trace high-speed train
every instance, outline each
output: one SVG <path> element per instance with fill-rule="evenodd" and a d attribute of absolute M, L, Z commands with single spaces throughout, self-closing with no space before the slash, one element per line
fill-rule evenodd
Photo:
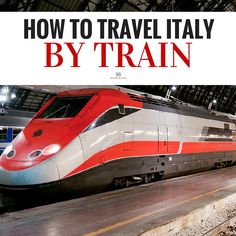
<path fill-rule="evenodd" d="M 130 93 L 115 89 L 83 89 L 69 91 L 60 93 L 51 99 L 36 115 L 26 127 L 6 149 L 0 159 L 0 182 L 1 188 L 17 190 L 18 189 L 56 189 L 68 191 L 72 190 L 82 193 L 88 190 L 98 190 L 112 185 L 117 186 L 127 186 L 131 183 L 140 181 L 146 183 L 159 179 L 194 172 L 205 170 L 215 167 L 234 165 L 236 158 L 236 122 L 234 117 L 226 114 L 217 114 L 200 108 L 146 95 Z"/>

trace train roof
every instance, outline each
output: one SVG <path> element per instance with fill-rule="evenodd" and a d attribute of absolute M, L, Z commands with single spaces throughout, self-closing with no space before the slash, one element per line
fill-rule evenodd
<path fill-rule="evenodd" d="M 131 97 L 133 99 L 136 101 L 140 101 L 141 102 L 155 105 L 160 107 L 162 106 L 166 108 L 162 111 L 167 111 L 176 110 L 176 113 L 192 116 L 195 116 L 209 119 L 208 118 L 225 122 L 229 122 L 236 123 L 236 116 L 235 116 L 231 114 L 224 113 L 211 110 L 208 110 L 203 107 L 197 106 L 190 104 L 184 102 L 173 97 L 170 97 L 170 99 L 162 98 L 164 97 L 155 96 L 147 94 L 142 94 L 142 96 L 139 95 L 141 94 L 136 94 L 128 93 Z"/>
<path fill-rule="evenodd" d="M 112 88 L 90 88 L 71 90 L 62 92 L 57 95 L 62 96 L 70 96 L 87 95 L 91 95 L 91 96 L 96 94 L 111 95 L 125 94 L 129 96 L 132 100 L 153 105 L 154 106 L 165 107 L 167 112 L 173 109 L 177 111 L 178 114 L 183 112 L 190 115 L 194 116 L 195 115 L 214 119 L 227 122 L 231 122 L 236 123 L 236 117 L 235 115 L 219 112 L 212 110 L 208 110 L 203 107 L 197 106 L 190 104 L 184 102 L 173 97 L 171 97 L 168 99 L 163 97 L 145 93 L 125 88 L 121 87 L 116 87 Z"/>

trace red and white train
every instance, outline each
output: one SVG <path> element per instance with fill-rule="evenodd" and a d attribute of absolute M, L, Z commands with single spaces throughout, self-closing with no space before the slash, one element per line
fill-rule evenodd
<path fill-rule="evenodd" d="M 4 152 L 0 159 L 0 184 L 3 189 L 36 189 L 51 188 L 55 187 L 60 190 L 70 190 L 82 193 L 87 190 L 101 189 L 112 184 L 122 186 L 137 181 L 149 182 L 156 179 L 179 175 L 189 172 L 197 172 L 215 167 L 232 165 L 236 160 L 236 122 L 233 116 L 213 114 L 204 109 L 143 95 L 130 93 L 115 89 L 82 89 L 63 92 L 54 97 L 44 106 Z"/>

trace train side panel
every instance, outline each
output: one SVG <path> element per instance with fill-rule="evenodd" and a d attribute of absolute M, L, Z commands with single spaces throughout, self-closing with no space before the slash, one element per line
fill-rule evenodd
<path fill-rule="evenodd" d="M 221 142 L 220 148 L 214 147 L 219 141 L 215 142 L 208 142 L 204 141 L 204 127 L 212 127 L 220 129 L 225 129 L 225 123 L 221 121 L 205 119 L 197 117 L 186 116 L 175 113 L 170 113 L 148 109 L 142 109 L 135 113 L 81 134 L 81 138 L 85 155 L 85 162 L 96 156 L 94 173 L 88 178 L 86 186 L 91 186 L 91 183 L 99 182 L 104 183 L 110 182 L 115 178 L 153 173 L 157 173 L 165 177 L 169 177 L 197 171 L 210 169 L 218 163 L 232 163 L 236 160 L 234 144 L 227 142 Z M 230 129 L 234 128 L 233 123 L 227 123 Z M 206 147 L 204 150 L 203 143 Z"/>

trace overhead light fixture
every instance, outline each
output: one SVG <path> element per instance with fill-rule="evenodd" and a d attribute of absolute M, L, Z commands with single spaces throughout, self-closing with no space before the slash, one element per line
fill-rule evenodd
<path fill-rule="evenodd" d="M 0 102 L 2 102 L 3 103 L 7 101 L 7 96 L 5 95 L 0 95 Z"/>
<path fill-rule="evenodd" d="M 171 89 L 172 91 L 176 91 L 177 87 L 176 86 L 172 86 Z"/>
<path fill-rule="evenodd" d="M 8 87 L 3 87 L 1 91 L 2 94 L 7 94 L 9 90 L 8 91 Z"/>
<path fill-rule="evenodd" d="M 14 93 L 13 93 L 9 96 L 11 96 L 11 100 L 12 99 L 16 98 L 16 94 Z"/>
<path fill-rule="evenodd" d="M 215 110 L 214 108 L 215 112 L 217 109 L 217 100 L 215 99 L 213 99 L 209 104 L 208 108 L 209 112 L 211 110 L 213 105 L 214 105 L 214 106 Z"/>
<path fill-rule="evenodd" d="M 176 91 L 177 87 L 173 85 L 174 86 L 169 87 L 169 89 L 167 91 L 165 98 L 168 99 L 169 99 L 172 91 L 174 91 L 172 92 Z"/>
<path fill-rule="evenodd" d="M 14 93 L 8 93 L 10 92 L 8 87 L 6 87 L 8 86 L 2 87 L 0 91 L 0 104 L 1 102 L 3 107 L 4 103 L 5 103 L 11 99 L 15 99 L 16 98 L 16 94 Z"/>

